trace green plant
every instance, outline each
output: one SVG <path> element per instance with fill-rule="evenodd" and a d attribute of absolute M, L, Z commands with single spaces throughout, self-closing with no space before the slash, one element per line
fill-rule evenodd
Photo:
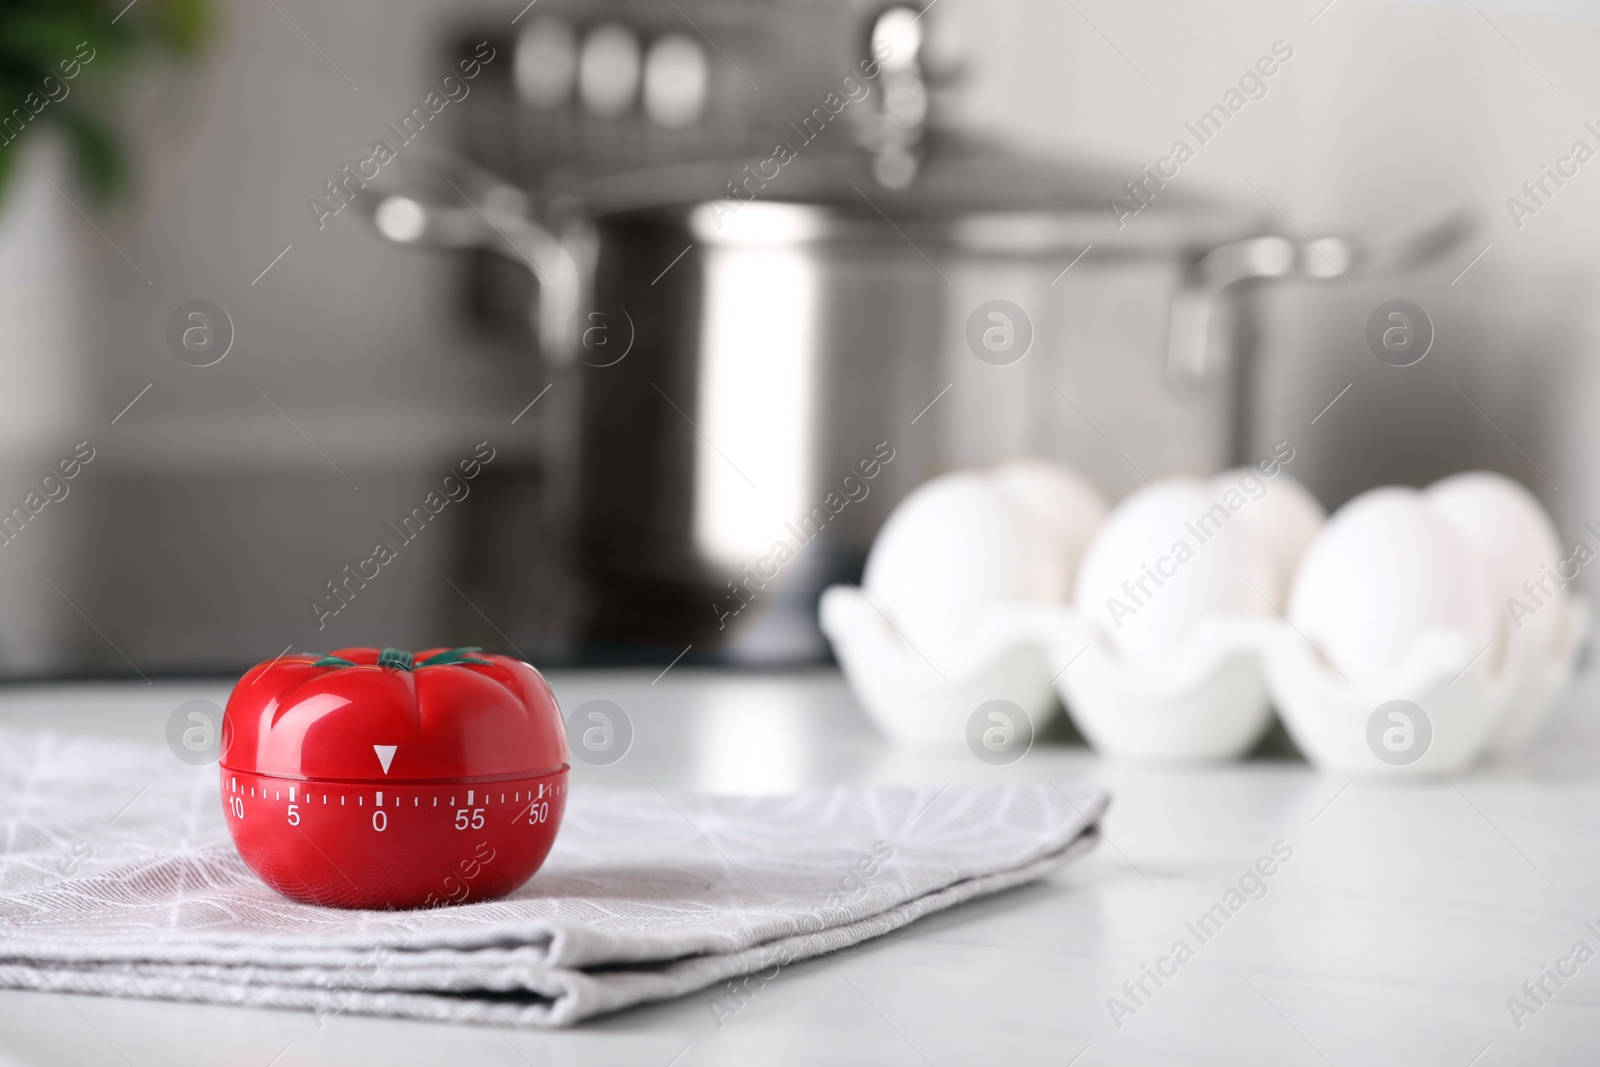
<path fill-rule="evenodd" d="M 60 129 L 71 146 L 82 184 L 98 200 L 105 201 L 127 189 L 132 179 L 129 155 L 119 128 L 118 94 L 134 69 L 149 63 L 194 56 L 208 36 L 213 22 L 208 0 L 0 0 L 0 199 L 18 162 L 20 146 L 35 127 L 48 123 Z"/>

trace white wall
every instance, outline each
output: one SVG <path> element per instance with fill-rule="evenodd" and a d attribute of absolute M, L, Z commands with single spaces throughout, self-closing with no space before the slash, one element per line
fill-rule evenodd
<path fill-rule="evenodd" d="M 506 423 L 522 405 L 502 391 L 502 370 L 473 348 L 452 318 L 451 275 L 442 259 L 401 251 L 383 241 L 350 209 L 318 228 L 306 202 L 344 165 L 365 157 L 375 139 L 395 140 L 383 126 L 406 112 L 449 71 L 437 31 L 461 9 L 440 3 L 324 4 L 278 0 L 287 19 L 269 4 L 227 3 L 222 38 L 208 75 L 157 116 L 165 130 L 151 161 L 147 207 L 107 229 L 150 284 L 89 232 L 87 246 L 98 254 L 93 280 L 106 303 L 96 316 L 105 371 L 99 382 L 103 403 L 113 411 L 153 380 L 139 419 L 130 415 L 124 461 L 163 469 L 214 463 L 326 464 L 256 391 L 270 395 L 322 449 L 342 465 L 386 467 L 435 455 L 471 433 L 481 412 L 507 405 Z M 216 367 L 197 370 L 177 361 L 164 344 L 164 321 L 171 308 L 194 297 L 213 300 L 228 311 L 238 331 L 234 350 Z M 447 108 L 420 138 L 445 147 L 456 115 Z M 289 244 L 292 248 L 263 278 L 254 279 Z"/>
<path fill-rule="evenodd" d="M 970 51 L 971 74 L 963 112 L 968 121 L 1035 150 L 1137 163 L 1155 158 L 1275 40 L 1289 41 L 1296 55 L 1270 80 L 1268 96 L 1245 107 L 1177 179 L 1188 186 L 1281 214 L 1305 233 L 1405 228 L 1463 203 L 1479 210 L 1481 234 L 1434 269 L 1412 278 L 1286 292 L 1269 298 L 1262 436 L 1289 436 L 1310 446 L 1307 473 L 1336 504 L 1371 480 L 1425 478 L 1462 465 L 1494 466 L 1526 481 L 1558 512 L 1566 535 L 1600 512 L 1600 445 L 1592 425 L 1600 196 L 1600 156 L 1586 165 L 1534 216 L 1515 226 L 1504 202 L 1581 138 L 1600 153 L 1600 137 L 1584 128 L 1585 119 L 1600 127 L 1600 5 L 1573 0 L 1425 3 L 1346 0 L 1301 2 L 1052 0 L 943 0 L 937 10 Z M 1438 320 L 1439 348 L 1409 376 L 1376 363 L 1360 339 L 1366 315 L 1393 296 L 1417 299 Z M 1307 421 L 1347 382 L 1358 386 L 1314 428 Z M 1479 251 L 1493 247 L 1456 285 L 1450 283 Z M 1486 410 L 1495 426 L 1460 400 L 1463 391 Z"/>

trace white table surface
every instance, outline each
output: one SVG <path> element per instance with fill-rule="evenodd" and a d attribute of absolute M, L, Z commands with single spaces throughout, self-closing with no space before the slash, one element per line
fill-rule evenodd
<path fill-rule="evenodd" d="M 1100 781 L 1115 793 L 1101 849 L 1046 881 L 950 911 L 833 957 L 793 964 L 719 1027 L 709 991 L 551 1033 L 336 1016 L 318 1022 L 311 1013 L 0 991 L 0 1064 L 191 1064 L 288 1067 L 318 1064 L 609 1064 L 641 1067 L 816 1064 L 1163 1064 L 1498 1065 L 1600 1063 L 1600 957 L 1586 963 L 1519 1029 L 1506 1003 L 1581 940 L 1600 953 L 1600 871 L 1600 719 L 1592 711 L 1600 683 L 1583 679 L 1537 747 L 1524 758 L 1437 783 L 1384 788 L 1323 777 L 1287 751 L 1210 769 L 1161 773 L 1108 766 L 1056 729 L 1013 767 L 992 768 L 967 755 L 926 758 L 891 750 L 869 726 L 836 673 L 728 674 L 675 669 L 652 685 L 653 672 L 556 673 L 551 679 L 564 707 L 602 696 L 626 709 L 637 731 L 633 749 L 613 767 L 575 767 L 575 790 L 646 785 L 764 793 L 834 782 Z M 225 699 L 224 684 L 129 684 L 0 689 L 0 725 L 124 736 L 160 744 L 169 712 L 187 698 Z M 1294 852 L 1249 904 L 1203 945 L 1186 928 L 1280 840 Z M 1195 953 L 1118 1028 L 1106 1003 L 1181 938 Z"/>

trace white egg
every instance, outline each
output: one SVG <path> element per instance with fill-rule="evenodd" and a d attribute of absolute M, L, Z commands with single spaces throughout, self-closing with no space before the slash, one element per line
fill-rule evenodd
<path fill-rule="evenodd" d="M 917 488 L 897 506 L 872 544 L 863 579 L 863 593 L 916 649 L 940 667 L 958 657 L 980 612 L 989 605 L 1002 602 L 1049 602 L 1061 587 L 1060 560 L 1044 530 L 985 473 L 961 471 L 935 477 Z"/>
<path fill-rule="evenodd" d="M 1076 585 L 1076 604 L 1085 617 L 1097 623 L 1119 649 L 1129 658 L 1152 659 L 1175 651 L 1201 618 L 1213 614 L 1262 615 L 1273 610 L 1262 594 L 1270 599 L 1277 590 L 1252 590 L 1250 583 L 1250 535 L 1214 484 L 1188 479 L 1169 479 L 1137 491 L 1120 503 L 1102 524 L 1083 559 Z"/>
<path fill-rule="evenodd" d="M 1268 580 L 1283 593 L 1274 598 L 1275 606 L 1281 609 L 1296 568 L 1326 519 L 1326 511 L 1302 483 L 1281 470 L 1270 478 L 1254 466 L 1226 471 L 1213 481 L 1222 490 L 1237 489 L 1246 500 L 1237 514 L 1251 534 L 1261 560 L 1253 570 L 1263 568 L 1271 572 Z"/>
<path fill-rule="evenodd" d="M 1105 518 L 1110 507 L 1104 493 L 1090 481 L 1064 465 L 1040 458 L 1026 457 L 1006 461 L 993 468 L 991 475 L 998 487 L 1043 527 L 1059 557 L 1062 583 L 1049 599 L 1060 602 L 1069 600 L 1077 567 L 1095 531 Z"/>
<path fill-rule="evenodd" d="M 1553 601 L 1565 602 L 1558 567 L 1564 556 L 1554 523 L 1536 497 L 1521 483 L 1494 472 L 1476 471 L 1449 476 L 1426 489 L 1426 500 L 1462 540 L 1485 559 L 1493 575 L 1499 625 L 1508 633 L 1530 629 L 1536 641 L 1547 642 L 1562 621 L 1561 612 L 1539 610 Z M 1512 618 L 1513 601 L 1522 606 Z"/>
<path fill-rule="evenodd" d="M 1488 570 L 1479 556 L 1462 541 L 1416 489 L 1387 487 L 1366 492 L 1347 503 L 1326 523 L 1298 568 L 1289 600 L 1288 619 L 1349 680 L 1357 683 L 1375 678 L 1403 657 L 1419 634 L 1430 628 L 1455 628 L 1466 633 L 1474 651 L 1489 644 L 1494 634 L 1494 600 Z"/>

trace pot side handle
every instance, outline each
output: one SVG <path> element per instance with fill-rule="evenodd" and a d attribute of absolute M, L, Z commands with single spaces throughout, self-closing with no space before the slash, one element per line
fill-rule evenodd
<path fill-rule="evenodd" d="M 1205 250 L 1188 264 L 1171 309 L 1165 378 L 1169 387 L 1181 395 L 1195 390 L 1228 365 L 1230 357 L 1229 296 L 1235 288 L 1248 283 L 1281 280 L 1320 280 L 1388 277 L 1426 266 L 1465 241 L 1478 227 L 1474 216 L 1469 209 L 1457 209 L 1416 229 L 1368 237 L 1333 236 L 1307 241 L 1272 235 L 1249 238 Z"/>
<path fill-rule="evenodd" d="M 533 218 L 529 196 L 510 182 L 454 154 L 435 150 L 416 161 L 396 182 L 362 199 L 370 212 L 370 220 L 379 234 L 397 244 L 436 249 L 486 249 L 527 265 L 539 291 L 532 323 L 543 356 L 560 366 L 571 362 L 573 354 L 566 337 L 568 321 L 585 296 L 587 274 L 575 249 L 585 242 L 558 236 Z"/>

